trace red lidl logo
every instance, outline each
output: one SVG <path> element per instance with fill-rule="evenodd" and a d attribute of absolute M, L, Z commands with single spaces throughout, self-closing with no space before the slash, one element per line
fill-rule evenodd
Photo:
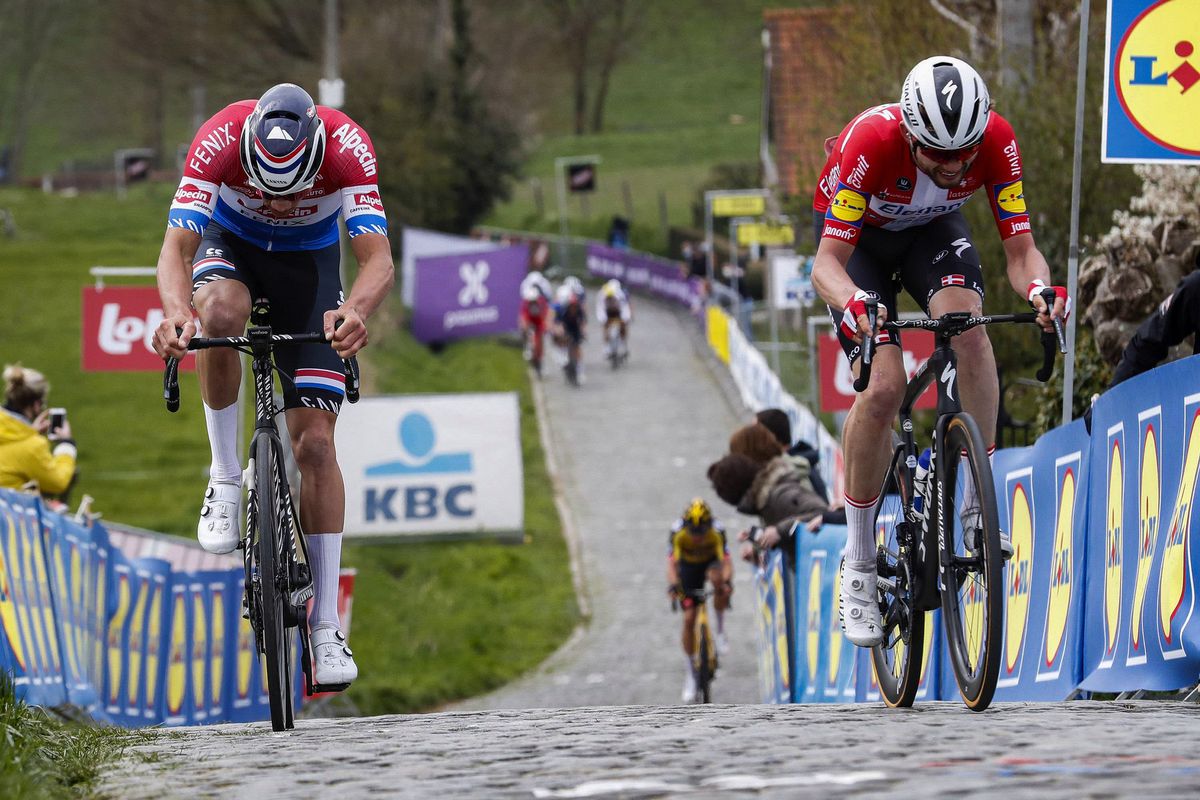
<path fill-rule="evenodd" d="M 1144 609 L 1155 548 L 1158 540 L 1161 508 L 1161 459 L 1159 451 L 1159 432 L 1161 428 L 1161 406 L 1139 413 L 1139 428 L 1142 447 L 1139 484 L 1137 556 L 1134 593 L 1130 623 L 1130 651 L 1126 660 L 1127 664 L 1144 663 L 1146 656 L 1144 644 Z"/>
<path fill-rule="evenodd" d="M 1015 685 L 1020 679 L 1020 668 L 1028 624 L 1035 534 L 1036 527 L 1031 492 L 1033 480 L 1032 468 L 1025 468 L 1009 474 L 1006 482 L 1009 501 L 1011 539 L 1015 554 L 1007 565 L 1005 589 L 1006 599 L 1005 625 L 1006 629 L 1004 671 L 999 685 Z"/>
<path fill-rule="evenodd" d="M 1191 611 L 1189 602 L 1187 615 L 1181 615 L 1188 590 L 1188 540 L 1192 522 L 1192 513 L 1200 467 L 1200 409 L 1195 402 L 1200 398 L 1192 397 L 1187 417 L 1190 421 L 1177 494 L 1171 519 L 1164 544 L 1159 580 L 1159 619 L 1160 641 L 1165 657 L 1176 657 L 1185 655 L 1179 633 Z"/>
<path fill-rule="evenodd" d="M 1160 0 L 1141 13 L 1129 26 L 1116 50 L 1113 61 L 1114 81 L 1119 101 L 1129 120 L 1147 137 L 1170 150 L 1191 155 L 1200 155 L 1200 128 L 1193 123 L 1200 111 L 1200 59 L 1197 48 L 1200 43 L 1200 5 L 1192 0 Z"/>
<path fill-rule="evenodd" d="M 1119 630 L 1123 576 L 1122 565 L 1123 559 L 1124 493 L 1123 426 L 1115 426 L 1109 435 L 1109 470 L 1105 524 L 1106 528 L 1104 552 L 1105 565 L 1104 578 L 1104 655 L 1101 662 L 1102 667 L 1111 666 L 1115 653 L 1115 647 Z"/>

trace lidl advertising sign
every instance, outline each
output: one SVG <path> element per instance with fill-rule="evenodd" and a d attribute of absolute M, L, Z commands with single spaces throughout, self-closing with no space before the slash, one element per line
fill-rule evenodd
<path fill-rule="evenodd" d="M 1105 99 L 1102 161 L 1113 163 L 1194 163 L 1200 160 L 1200 127 L 1195 124 L 1200 112 L 1200 3 L 1193 0 L 1110 0 L 1108 8 Z"/>

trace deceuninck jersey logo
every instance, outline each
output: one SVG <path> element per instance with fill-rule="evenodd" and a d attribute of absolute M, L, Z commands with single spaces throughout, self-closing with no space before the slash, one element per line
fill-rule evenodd
<path fill-rule="evenodd" d="M 1196 48 L 1200 41 L 1200 4 L 1192 0 L 1160 0 L 1138 15 L 1125 31 L 1113 57 L 1113 81 L 1119 103 L 1130 121 L 1144 135 L 1164 147 L 1182 154 L 1200 156 L 1200 127 L 1194 123 L 1200 115 L 1200 58 Z M 1120 31 L 1113 30 L 1114 39 Z"/>

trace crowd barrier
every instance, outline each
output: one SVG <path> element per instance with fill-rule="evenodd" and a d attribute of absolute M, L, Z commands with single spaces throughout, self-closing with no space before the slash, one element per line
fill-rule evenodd
<path fill-rule="evenodd" d="M 844 463 L 840 444 L 813 413 L 788 393 L 762 354 L 745 335 L 730 315 L 718 306 L 709 305 L 705 314 L 706 334 L 710 347 L 720 360 L 728 366 L 743 403 L 750 412 L 770 408 L 779 408 L 788 414 L 794 439 L 807 441 L 815 447 L 821 455 L 817 467 L 829 489 L 831 497 L 842 495 L 844 488 Z"/>
<path fill-rule="evenodd" d="M 79 707 L 97 720 L 130 727 L 161 724 L 173 726 L 270 718 L 265 681 L 248 622 L 241 617 L 243 573 L 241 565 L 220 569 L 181 570 L 163 558 L 131 558 L 111 540 L 104 525 L 96 522 L 86 526 L 46 508 L 35 496 L 0 489 L 0 670 L 12 676 L 18 698 L 31 705 Z M 352 574 L 343 573 L 338 606 L 348 615 Z"/>
<path fill-rule="evenodd" d="M 1166 365 L 1115 387 L 1096 401 L 1091 435 L 1080 420 L 1046 433 L 1034 446 L 997 451 L 992 464 L 1001 525 L 1012 534 L 1014 556 L 1004 570 L 1005 614 L 997 701 L 1062 700 L 1078 689 L 1106 692 L 1181 689 L 1200 681 L 1200 620 L 1196 619 L 1198 537 L 1191 536 L 1200 464 L 1200 392 L 1200 357 Z M 782 650 L 774 636 L 760 636 L 759 650 L 764 686 L 775 672 L 789 669 L 790 702 L 870 701 L 879 699 L 868 653 L 844 642 L 837 616 L 837 572 L 846 534 L 843 526 L 826 526 L 816 535 L 798 533 L 795 551 L 780 559 L 785 587 L 790 585 L 788 647 Z M 937 611 L 929 613 L 923 645 L 926 655 L 918 699 L 958 699 Z M 777 616 L 777 599 L 767 591 L 778 569 L 772 562 L 757 574 L 762 616 Z"/>

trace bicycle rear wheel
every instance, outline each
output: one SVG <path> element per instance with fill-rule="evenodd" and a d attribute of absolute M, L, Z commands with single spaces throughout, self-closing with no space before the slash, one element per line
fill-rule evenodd
<path fill-rule="evenodd" d="M 882 613 L 884 641 L 872 649 L 872 660 L 881 695 L 886 705 L 893 708 L 910 707 L 913 703 L 919 686 L 923 654 L 925 614 L 916 609 L 912 570 L 912 549 L 915 543 L 914 533 L 906 518 L 906 508 L 912 503 L 909 495 L 911 486 L 904 447 L 896 447 L 874 510 L 874 530 L 886 532 L 878 558 L 881 595 L 885 606 Z"/>
<path fill-rule="evenodd" d="M 944 488 L 940 501 L 938 524 L 943 527 L 938 539 L 943 550 L 940 571 L 940 587 L 948 648 L 960 694 L 969 709 L 979 711 L 986 709 L 992 700 L 997 683 L 1001 650 L 1004 600 L 997 506 L 989 459 L 976 423 L 969 415 L 960 413 L 951 418 L 945 429 L 938 455 L 937 475 Z M 969 485 L 978 501 L 979 518 L 964 512 L 964 502 L 970 500 Z M 964 530 L 964 517 L 970 525 Z"/>
<path fill-rule="evenodd" d="M 287 605 L 290 601 L 285 548 L 288 538 L 282 528 L 290 518 L 287 505 L 290 501 L 286 482 L 282 480 L 282 451 L 278 440 L 263 434 L 255 440 L 256 522 L 257 540 L 252 543 L 258 562 L 258 587 L 263 653 L 263 667 L 266 673 L 272 726 L 276 732 L 294 727 L 294 702 L 293 673 L 287 623 Z"/>

